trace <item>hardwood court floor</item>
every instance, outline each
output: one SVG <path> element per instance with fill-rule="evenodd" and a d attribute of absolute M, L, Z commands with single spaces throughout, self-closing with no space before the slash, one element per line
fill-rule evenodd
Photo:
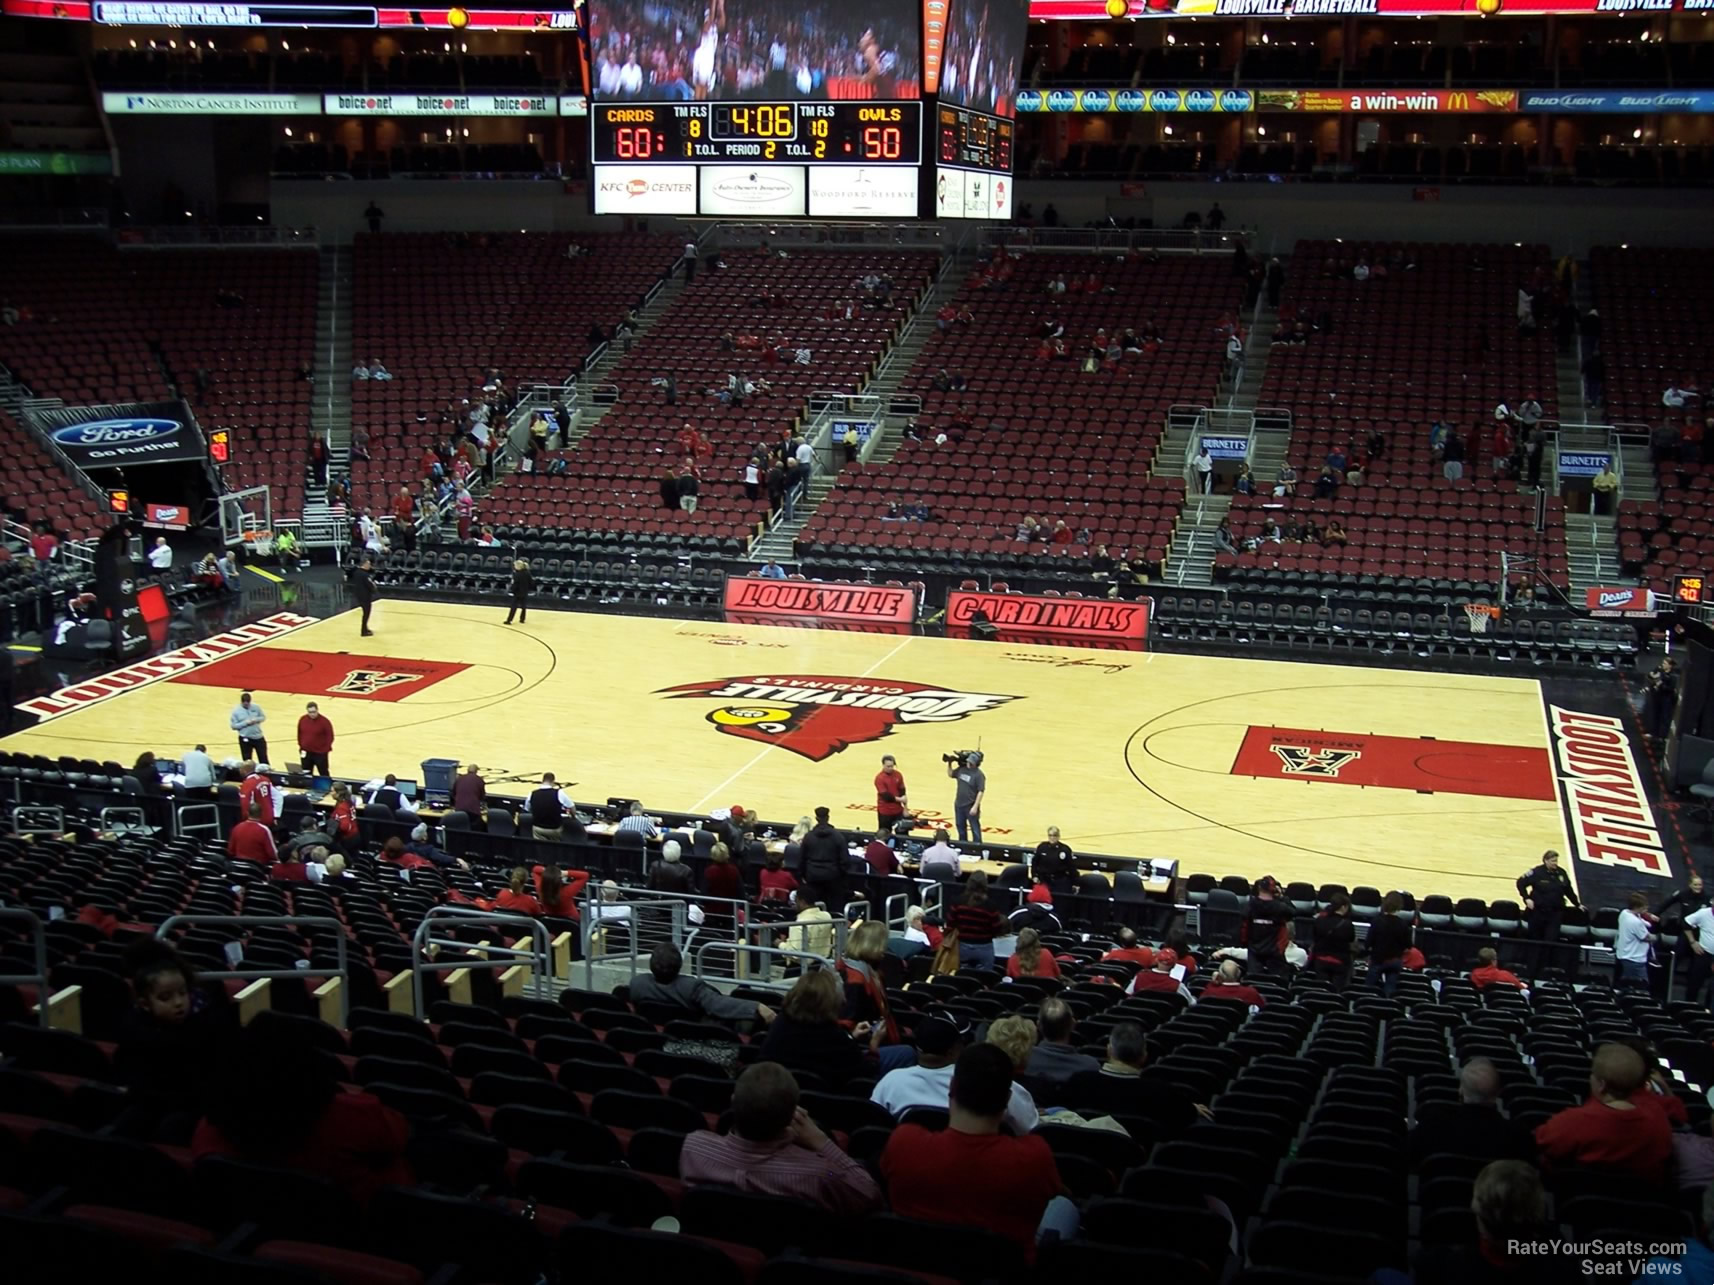
<path fill-rule="evenodd" d="M 649 808 L 700 811 L 741 804 L 779 822 L 827 804 L 837 823 L 857 829 L 873 818 L 872 780 L 883 752 L 897 756 L 915 811 L 949 815 L 954 794 L 939 755 L 979 745 L 986 755 L 988 834 L 1001 841 L 1035 844 L 1053 823 L 1075 849 L 1179 858 L 1183 869 L 1496 898 L 1516 895 L 1512 881 L 1548 847 L 1565 849 L 1540 690 L 1533 680 L 623 617 L 539 610 L 510 628 L 497 608 L 385 600 L 375 610 L 376 637 L 360 639 L 355 612 L 315 623 L 242 652 L 48 720 L 3 742 L 6 749 L 128 761 L 145 748 L 171 758 L 200 740 L 218 757 L 237 753 L 227 720 L 241 687 L 256 690 L 276 762 L 293 756 L 295 720 L 312 698 L 336 725 L 332 767 L 339 776 L 418 775 L 422 758 L 476 759 L 493 789 L 513 793 L 551 770 L 583 801 L 638 796 Z"/>

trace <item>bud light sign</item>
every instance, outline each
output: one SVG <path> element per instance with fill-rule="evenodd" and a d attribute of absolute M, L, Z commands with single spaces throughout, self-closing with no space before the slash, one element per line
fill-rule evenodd
<path fill-rule="evenodd" d="M 84 422 L 55 430 L 51 438 L 77 462 L 121 463 L 155 458 L 174 452 L 182 425 L 178 421 L 163 419 L 109 419 Z"/>

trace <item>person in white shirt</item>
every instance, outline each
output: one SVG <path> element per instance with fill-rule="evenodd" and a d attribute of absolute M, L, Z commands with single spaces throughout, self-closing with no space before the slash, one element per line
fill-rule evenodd
<path fill-rule="evenodd" d="M 1649 914 L 1647 895 L 1641 892 L 1632 892 L 1629 897 L 1627 906 L 1619 915 L 1617 936 L 1614 948 L 1617 961 L 1616 982 L 1619 987 L 1647 987 L 1653 916 Z"/>
<path fill-rule="evenodd" d="M 381 362 L 379 359 L 372 359 L 369 374 L 369 379 L 381 381 L 391 381 L 394 377 Z"/>
<path fill-rule="evenodd" d="M 641 93 L 643 82 L 643 72 L 634 55 L 630 55 L 619 73 L 619 89 L 622 97 L 635 98 Z"/>
<path fill-rule="evenodd" d="M 352 376 L 353 380 L 367 381 L 371 378 L 368 366 L 360 362 L 352 369 Z"/>
<path fill-rule="evenodd" d="M 955 1064 L 970 1035 L 970 1028 L 949 1013 L 933 1010 L 915 1027 L 918 1065 L 896 1068 L 883 1075 L 872 1092 L 870 1099 L 898 1119 L 914 1108 L 947 1110 L 950 1089 Z M 1010 1100 L 1004 1119 L 1019 1137 L 1032 1131 L 1041 1120 L 1030 1092 L 1014 1080 Z"/>
<path fill-rule="evenodd" d="M 815 452 L 812 445 L 800 438 L 794 454 L 798 462 L 806 470 L 812 470 L 815 458 Z"/>
<path fill-rule="evenodd" d="M 155 544 L 148 553 L 148 561 L 151 568 L 158 571 L 163 571 L 171 568 L 173 561 L 173 552 L 165 537 L 157 537 Z"/>
<path fill-rule="evenodd" d="M 925 876 L 929 874 L 930 866 L 950 866 L 952 876 L 956 877 L 960 871 L 961 852 L 949 843 L 949 832 L 944 829 L 937 829 L 934 834 L 935 843 L 923 851 L 920 860 L 920 867 Z"/>
<path fill-rule="evenodd" d="M 204 745 L 198 744 L 194 749 L 185 753 L 183 759 L 183 785 L 186 790 L 208 790 L 214 786 L 214 764 Z"/>
<path fill-rule="evenodd" d="M 1696 394 L 1678 387 L 1674 382 L 1666 388 L 1662 395 L 1662 405 L 1671 409 L 1682 409 L 1686 404 L 1688 399 Z"/>
<path fill-rule="evenodd" d="M 931 944 L 924 928 L 924 912 L 920 906 L 913 906 L 907 912 L 907 925 L 903 934 L 904 940 L 926 946 Z"/>
<path fill-rule="evenodd" d="M 1210 493 L 1212 488 L 1213 460 L 1205 445 L 1200 447 L 1192 465 L 1196 478 L 1197 489 L 1204 494 Z"/>

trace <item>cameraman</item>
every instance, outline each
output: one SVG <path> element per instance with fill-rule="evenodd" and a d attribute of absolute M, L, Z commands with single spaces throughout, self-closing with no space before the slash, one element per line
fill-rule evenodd
<path fill-rule="evenodd" d="M 984 757 L 981 751 L 968 751 L 942 757 L 947 765 L 947 775 L 958 782 L 955 802 L 954 815 L 960 843 L 970 842 L 979 845 L 982 841 L 980 814 L 986 783 L 981 767 Z"/>

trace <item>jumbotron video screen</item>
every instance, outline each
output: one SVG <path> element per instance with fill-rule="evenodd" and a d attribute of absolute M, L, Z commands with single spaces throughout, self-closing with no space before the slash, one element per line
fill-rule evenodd
<path fill-rule="evenodd" d="M 1025 50 L 1029 0 L 950 0 L 939 90 L 940 101 L 998 117 L 1010 117 L 1015 113 L 1013 104 Z"/>

